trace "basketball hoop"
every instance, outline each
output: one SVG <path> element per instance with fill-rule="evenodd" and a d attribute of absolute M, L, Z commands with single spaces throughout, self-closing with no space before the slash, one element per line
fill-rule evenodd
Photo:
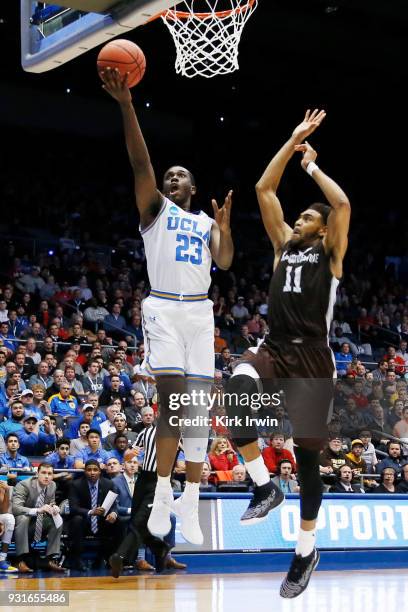
<path fill-rule="evenodd" d="M 247 21 L 257 6 L 259 0 L 185 0 L 181 3 L 183 10 L 170 9 L 160 15 L 172 35 L 176 48 L 176 57 L 175 68 L 177 73 L 190 78 L 198 75 L 209 78 L 219 75 L 227 74 L 239 69 L 238 58 L 238 47 L 244 26 Z M 199 3 L 203 9 L 209 7 L 207 12 L 196 12 L 195 8 Z"/>

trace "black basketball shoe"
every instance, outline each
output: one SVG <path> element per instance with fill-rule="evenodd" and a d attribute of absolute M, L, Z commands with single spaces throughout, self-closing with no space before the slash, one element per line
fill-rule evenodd
<path fill-rule="evenodd" d="M 295 554 L 288 573 L 281 585 L 280 592 L 280 596 L 284 598 L 294 598 L 301 594 L 307 587 L 313 570 L 317 567 L 320 557 L 319 551 L 314 548 L 312 552 L 306 558 Z"/>
<path fill-rule="evenodd" d="M 240 524 L 245 526 L 256 524 L 265 520 L 269 512 L 279 507 L 284 502 L 285 498 L 281 490 L 271 482 L 269 482 L 264 485 L 255 487 L 254 490 L 253 496 L 247 509 L 240 519 Z"/>

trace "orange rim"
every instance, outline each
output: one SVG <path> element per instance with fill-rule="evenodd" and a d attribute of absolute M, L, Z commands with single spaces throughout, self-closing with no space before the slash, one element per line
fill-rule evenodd
<path fill-rule="evenodd" d="M 184 19 L 189 19 L 193 15 L 198 19 L 204 20 L 211 17 L 215 15 L 217 18 L 222 19 L 230 16 L 233 14 L 237 14 L 245 12 L 253 6 L 256 0 L 248 0 L 248 2 L 243 6 L 236 7 L 235 9 L 231 9 L 223 11 L 209 12 L 201 12 L 199 13 L 183 11 L 179 11 L 170 9 L 159 13 L 150 19 L 149 22 L 154 20 L 162 16 L 169 20 Z"/>

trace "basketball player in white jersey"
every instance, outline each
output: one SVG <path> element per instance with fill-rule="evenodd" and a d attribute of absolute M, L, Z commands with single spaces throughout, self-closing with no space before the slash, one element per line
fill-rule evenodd
<path fill-rule="evenodd" d="M 186 484 L 184 493 L 174 505 L 170 477 L 177 451 L 180 433 L 176 418 L 180 411 L 170 410 L 170 396 L 175 397 L 193 389 L 210 389 L 214 373 L 214 325 L 212 303 L 206 296 L 211 281 L 210 274 L 212 258 L 223 271 L 229 269 L 233 258 L 233 245 L 230 228 L 231 192 L 227 195 L 222 209 L 213 201 L 215 221 L 202 212 L 197 215 L 190 213 L 191 198 L 196 192 L 194 178 L 186 168 L 179 166 L 170 167 L 164 175 L 162 193 L 157 189 L 155 176 L 148 152 L 135 112 L 126 77 L 122 78 L 116 69 L 107 68 L 103 73 L 104 89 L 119 103 L 122 114 L 127 148 L 134 174 L 136 203 L 140 214 L 140 230 L 144 241 L 151 292 L 143 304 L 143 319 L 146 351 L 145 368 L 157 378 L 160 401 L 160 413 L 157 438 L 157 468 L 158 480 L 148 527 L 153 535 L 161 537 L 170 532 L 170 512 L 174 509 L 180 517 L 182 536 L 190 542 L 199 545 L 204 541 L 198 520 L 199 487 L 203 462 L 206 455 L 209 427 L 183 429 L 183 443 L 186 461 Z M 207 405 L 190 406 L 193 414 L 208 417 Z"/>

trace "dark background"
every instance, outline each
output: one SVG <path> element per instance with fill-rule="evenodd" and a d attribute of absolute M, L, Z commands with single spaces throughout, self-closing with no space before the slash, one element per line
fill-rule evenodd
<path fill-rule="evenodd" d="M 240 71 L 228 76 L 191 80 L 174 74 L 175 47 L 164 25 L 159 21 L 132 31 L 128 37 L 142 46 L 148 62 L 144 81 L 132 91 L 158 177 L 170 164 L 181 163 L 195 173 L 199 189 L 195 207 L 208 210 L 211 195 L 221 199 L 229 188 L 234 188 L 234 220 L 237 243 L 243 251 L 250 245 L 268 248 L 258 216 L 254 186 L 268 161 L 302 118 L 306 107 L 324 108 L 328 114 L 323 126 L 311 137 L 321 167 L 341 184 L 351 199 L 353 214 L 348 265 L 359 268 L 369 251 L 381 263 L 384 255 L 405 255 L 408 241 L 405 188 L 406 101 L 408 9 L 406 1 L 320 0 L 259 0 L 259 6 L 245 27 L 240 47 Z M 2 74 L 0 87 L 1 167 L 2 228 L 7 232 L 39 223 L 58 234 L 65 227 L 60 218 L 68 211 L 80 211 L 81 221 L 95 239 L 108 240 L 113 231 L 132 236 L 138 231 L 132 192 L 132 178 L 122 138 L 119 111 L 101 89 L 95 66 L 98 48 L 46 74 L 26 74 L 20 67 L 19 5 L 17 1 L 0 6 L 0 37 Z M 281 185 L 280 196 L 289 222 L 293 222 L 300 210 L 320 195 L 309 177 L 302 172 L 296 157 L 291 163 Z"/>

